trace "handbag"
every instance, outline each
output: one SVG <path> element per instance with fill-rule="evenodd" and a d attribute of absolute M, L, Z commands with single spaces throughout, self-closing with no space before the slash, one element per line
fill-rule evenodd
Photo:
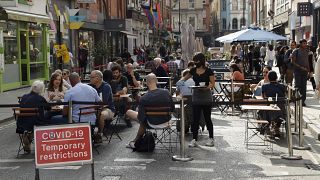
<path fill-rule="evenodd" d="M 211 92 L 211 90 L 207 88 L 195 88 L 197 89 L 193 89 L 192 94 L 192 104 L 195 105 L 212 105 L 213 100 Z"/>

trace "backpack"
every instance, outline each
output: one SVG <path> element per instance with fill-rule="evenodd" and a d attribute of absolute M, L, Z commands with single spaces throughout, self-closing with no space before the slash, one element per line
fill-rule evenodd
<path fill-rule="evenodd" d="M 155 147 L 155 140 L 153 134 L 150 132 L 145 132 L 145 134 L 136 141 L 134 145 L 136 147 L 132 150 L 134 151 L 141 152 L 153 152 L 153 151 Z"/>

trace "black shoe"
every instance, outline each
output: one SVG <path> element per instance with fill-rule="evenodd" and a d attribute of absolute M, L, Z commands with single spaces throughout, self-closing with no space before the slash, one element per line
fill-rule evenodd
<path fill-rule="evenodd" d="M 123 120 L 125 120 L 127 127 L 130 127 L 128 128 L 132 127 L 132 123 L 131 123 L 130 119 L 126 118 Z"/>
<path fill-rule="evenodd" d="M 306 105 L 303 101 L 302 106 L 305 107 L 306 107 Z"/>

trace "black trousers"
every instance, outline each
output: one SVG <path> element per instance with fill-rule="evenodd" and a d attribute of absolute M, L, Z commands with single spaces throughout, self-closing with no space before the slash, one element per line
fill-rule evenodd
<path fill-rule="evenodd" d="M 192 125 L 193 139 L 198 139 L 199 122 L 200 118 L 201 112 L 202 110 L 204 117 L 206 123 L 207 129 L 209 132 L 209 138 L 213 138 L 213 125 L 211 119 L 211 105 L 193 105 L 193 121 Z"/>

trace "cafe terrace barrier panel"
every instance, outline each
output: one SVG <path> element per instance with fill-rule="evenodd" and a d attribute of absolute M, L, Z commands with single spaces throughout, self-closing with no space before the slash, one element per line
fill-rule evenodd
<path fill-rule="evenodd" d="M 34 131 L 35 147 L 35 158 L 36 168 L 51 167 L 57 166 L 74 165 L 80 164 L 80 165 L 93 163 L 92 155 L 91 132 L 90 124 L 84 123 L 78 124 L 68 124 L 64 125 L 44 126 L 36 126 Z"/>

